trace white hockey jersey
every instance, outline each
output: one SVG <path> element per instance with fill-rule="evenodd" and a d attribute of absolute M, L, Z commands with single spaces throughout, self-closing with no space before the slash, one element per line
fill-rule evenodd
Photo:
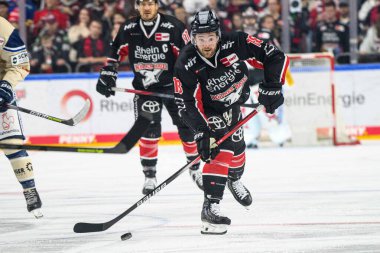
<path fill-rule="evenodd" d="M 28 75 L 30 70 L 29 59 L 25 44 L 21 39 L 19 35 L 17 30 L 4 18 L 0 17 L 0 76 L 0 80 L 6 80 L 14 87 Z"/>

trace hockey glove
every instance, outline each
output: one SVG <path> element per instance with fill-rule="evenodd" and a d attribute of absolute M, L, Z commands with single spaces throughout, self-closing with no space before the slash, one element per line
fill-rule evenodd
<path fill-rule="evenodd" d="M 258 102 L 264 106 L 267 113 L 273 114 L 278 107 L 281 106 L 284 102 L 284 98 L 282 93 L 280 84 L 275 84 L 271 87 L 269 83 L 267 83 L 265 87 L 262 83 L 260 83 L 258 91 L 259 91 Z M 279 87 L 277 87 L 273 86 L 275 85 Z"/>
<path fill-rule="evenodd" d="M 204 130 L 197 131 L 194 137 L 195 140 L 197 144 L 197 148 L 198 152 L 201 157 L 202 161 L 208 163 L 213 159 L 216 157 L 220 150 L 216 142 L 215 138 L 211 136 L 211 132 L 207 129 L 202 129 Z"/>
<path fill-rule="evenodd" d="M 115 95 L 115 91 L 112 91 L 112 87 L 116 87 L 116 82 L 118 74 L 118 73 L 114 67 L 110 66 L 104 66 L 100 71 L 100 76 L 97 83 L 96 90 L 101 94 L 107 97 L 109 97 Z"/>
<path fill-rule="evenodd" d="M 9 104 L 13 103 L 15 99 L 15 95 L 11 84 L 7 81 L 5 80 L 1 80 L 0 83 L 0 113 L 7 111 L 7 109 L 6 105 Z"/>

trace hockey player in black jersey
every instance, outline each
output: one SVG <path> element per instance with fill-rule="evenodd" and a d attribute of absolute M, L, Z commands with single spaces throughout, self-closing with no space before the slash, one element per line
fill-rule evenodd
<path fill-rule="evenodd" d="M 176 101 L 180 115 L 183 119 L 194 131 L 197 148 L 202 160 L 206 162 L 203 169 L 204 202 L 201 214 L 202 224 L 201 233 L 220 234 L 226 233 L 231 220 L 220 213 L 219 203 L 222 199 L 226 183 L 236 200 L 244 206 L 248 206 L 253 202 L 250 193 L 240 180 L 244 170 L 245 162 L 245 143 L 243 137 L 242 128 L 219 146 L 215 145 L 215 140 L 221 138 L 241 118 L 240 105 L 246 101 L 249 95 L 248 72 L 245 60 L 256 67 L 264 69 L 265 80 L 260 86 L 258 100 L 265 108 L 268 113 L 272 113 L 282 104 L 284 100 L 281 90 L 288 64 L 288 59 L 285 54 L 272 45 L 265 43 L 261 40 L 242 32 L 233 32 L 225 35 L 220 32 L 219 21 L 212 11 L 203 11 L 196 14 L 191 25 L 191 43 L 182 49 L 174 69 L 174 84 Z"/>
<path fill-rule="evenodd" d="M 137 0 L 139 17 L 129 19 L 120 29 L 112 43 L 111 52 L 107 60 L 107 64 L 100 72 L 100 76 L 97 85 L 97 91 L 107 97 L 116 94 L 110 89 L 116 86 L 117 70 L 118 65 L 127 55 L 135 76 L 132 82 L 134 89 L 173 94 L 173 70 L 175 61 L 181 48 L 189 42 L 190 38 L 184 24 L 174 17 L 158 13 L 159 6 L 157 0 Z M 140 139 L 140 157 L 145 179 L 143 190 L 143 194 L 147 194 L 156 187 L 156 169 L 158 150 L 158 142 L 161 135 L 161 115 L 163 104 L 166 107 L 174 123 L 177 127 L 188 160 L 194 159 L 197 155 L 196 143 L 189 128 L 180 121 L 177 107 L 172 99 L 164 99 L 151 96 L 135 95 L 134 102 L 136 118 L 144 114 L 149 114 L 153 119 L 147 130 Z M 190 170 L 191 177 L 197 184 L 202 190 L 202 176 L 197 162 Z"/>

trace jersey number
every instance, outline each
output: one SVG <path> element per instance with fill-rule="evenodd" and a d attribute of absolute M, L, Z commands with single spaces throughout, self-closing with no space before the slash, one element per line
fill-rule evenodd
<path fill-rule="evenodd" d="M 263 42 L 263 41 L 257 38 L 250 35 L 247 38 L 247 43 L 249 43 L 253 44 L 258 47 L 262 47 L 261 46 Z"/>
<path fill-rule="evenodd" d="M 178 78 L 174 77 L 173 79 L 174 83 L 174 92 L 178 94 L 183 94 L 182 84 L 180 80 Z"/>

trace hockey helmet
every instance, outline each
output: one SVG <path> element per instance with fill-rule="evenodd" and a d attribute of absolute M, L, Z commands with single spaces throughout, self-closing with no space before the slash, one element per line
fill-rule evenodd
<path fill-rule="evenodd" d="M 143 2 L 153 2 L 158 4 L 158 0 L 136 0 L 136 5 L 138 5 L 142 3 Z"/>
<path fill-rule="evenodd" d="M 192 22 L 191 23 L 191 41 L 195 46 L 195 35 L 201 33 L 216 32 L 219 37 L 221 36 L 221 33 L 219 20 L 213 11 L 209 10 L 207 11 L 201 11 L 196 13 Z"/>

